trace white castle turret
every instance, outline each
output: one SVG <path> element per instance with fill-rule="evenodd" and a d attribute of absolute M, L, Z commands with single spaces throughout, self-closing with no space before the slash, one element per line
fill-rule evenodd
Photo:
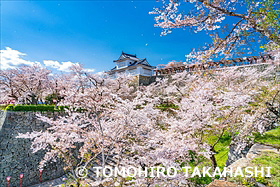
<path fill-rule="evenodd" d="M 117 59 L 119 60 L 114 60 L 114 62 L 116 65 L 114 68 L 107 72 L 107 73 L 113 77 L 115 77 L 119 75 L 120 74 L 135 75 L 148 76 L 152 76 L 153 74 L 153 69 L 156 67 L 151 66 L 148 62 L 146 58 L 142 59 L 137 58 L 136 55 L 133 55 L 122 52 L 121 56 Z"/>

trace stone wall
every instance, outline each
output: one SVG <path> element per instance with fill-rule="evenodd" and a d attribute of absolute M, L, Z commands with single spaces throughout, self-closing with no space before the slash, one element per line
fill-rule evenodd
<path fill-rule="evenodd" d="M 252 142 L 247 145 L 247 146 L 243 148 L 239 148 L 238 144 L 240 143 L 238 141 L 237 143 L 230 145 L 230 149 L 228 153 L 228 158 L 226 162 L 226 165 L 227 167 L 239 159 L 246 157 L 246 156 L 253 144 Z"/>
<path fill-rule="evenodd" d="M 28 132 L 45 130 L 50 124 L 41 121 L 37 118 L 36 113 L 32 112 L 5 112 L 0 110 L 0 177 L 0 187 L 3 187 L 7 186 L 6 177 L 11 175 L 11 187 L 19 187 L 19 179 L 20 173 L 24 173 L 23 186 L 27 186 L 39 183 L 40 181 L 40 174 L 38 168 L 39 163 L 44 155 L 44 151 L 40 151 L 36 153 L 32 153 L 30 148 L 31 144 L 31 139 L 19 139 L 15 137 L 20 133 L 26 133 Z M 61 163 L 50 163 L 44 168 L 42 177 L 44 181 L 57 178 L 63 175 L 64 173 Z M 47 114 L 51 117 L 55 117 L 53 113 Z"/>
<path fill-rule="evenodd" d="M 146 76 L 138 75 L 136 78 L 138 83 L 137 84 L 141 86 L 146 86 L 156 81 L 157 78 L 164 78 L 169 76 L 172 74 L 163 74 L 165 75 L 151 76 Z M 210 70 L 211 72 L 228 70 L 232 68 L 236 68 L 236 67 L 240 70 L 244 69 L 245 68 L 254 68 L 258 70 L 259 71 L 263 71 L 272 64 L 252 64 L 252 65 L 234 66 L 230 67 L 220 68 Z M 278 82 L 280 79 L 280 65 L 276 66 L 276 70 L 275 74 L 273 74 L 268 78 L 271 79 L 276 79 Z M 203 72 L 205 72 L 210 71 L 208 70 L 206 71 L 201 71 L 203 75 Z M 188 72 L 191 74 L 196 73 L 194 72 Z"/>
<path fill-rule="evenodd" d="M 138 85 L 142 86 L 146 86 L 156 81 L 156 78 L 162 78 L 165 76 L 145 76 L 139 75 L 137 76 L 138 84 Z"/>

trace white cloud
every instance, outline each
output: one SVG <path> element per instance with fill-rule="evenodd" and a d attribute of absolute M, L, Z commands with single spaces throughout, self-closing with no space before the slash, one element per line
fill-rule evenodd
<path fill-rule="evenodd" d="M 69 61 L 67 62 L 61 62 L 61 63 L 57 61 L 49 60 L 44 60 L 44 62 L 45 66 L 50 67 L 56 69 L 60 71 L 70 71 L 69 67 L 70 68 L 73 64 L 74 65 L 79 63 L 74 63 Z"/>
<path fill-rule="evenodd" d="M 95 71 L 95 69 L 84 69 L 86 72 L 91 73 Z"/>
<path fill-rule="evenodd" d="M 15 68 L 20 65 L 26 65 L 30 66 L 34 65 L 38 65 L 42 66 L 41 63 L 36 61 L 34 62 L 22 59 L 22 58 L 27 55 L 16 50 L 14 50 L 8 47 L 7 46 L 4 50 L 0 50 L 1 59 L 0 64 L 0 69 L 4 69 Z M 69 72 L 71 70 L 69 69 L 72 65 L 76 65 L 80 63 L 69 62 L 71 61 L 64 62 L 60 62 L 52 60 L 44 60 L 43 62 L 46 67 L 48 67 L 61 71 Z M 84 69 L 86 72 L 91 73 L 95 71 L 95 69 Z"/>
<path fill-rule="evenodd" d="M 101 72 L 97 72 L 96 74 L 101 76 L 105 74 L 105 72 L 103 71 Z"/>
<path fill-rule="evenodd" d="M 78 64 L 79 63 L 74 63 L 69 61 L 67 62 L 62 62 L 59 68 L 57 69 L 59 70 L 64 71 L 68 71 L 71 69 L 68 69 L 74 65 L 74 64 Z"/>
<path fill-rule="evenodd" d="M 60 71 L 66 71 L 66 72 L 70 71 L 70 67 L 74 65 L 76 65 L 79 63 L 74 63 L 69 61 L 67 62 L 61 62 L 61 63 L 57 61 L 49 60 L 44 60 L 44 65 L 48 67 L 50 67 L 56 69 Z M 95 71 L 95 69 L 84 69 L 84 71 L 91 73 Z"/>
<path fill-rule="evenodd" d="M 60 65 L 58 61 L 48 60 L 44 60 L 45 67 L 46 66 L 48 66 L 56 69 L 60 67 Z"/>
<path fill-rule="evenodd" d="M 3 69 L 15 68 L 20 65 L 30 65 L 28 66 L 35 65 L 41 65 L 40 63 L 36 61 L 34 62 L 22 59 L 22 57 L 26 56 L 27 55 L 16 50 L 14 50 L 8 47 L 5 48 L 7 49 L 1 50 L 0 51 L 1 61 L 0 68 Z"/>

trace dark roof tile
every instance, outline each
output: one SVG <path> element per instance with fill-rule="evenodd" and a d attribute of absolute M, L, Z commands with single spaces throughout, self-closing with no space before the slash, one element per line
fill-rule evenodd
<path fill-rule="evenodd" d="M 133 57 L 137 58 L 136 57 L 136 54 L 134 55 L 126 53 L 125 54 L 122 50 L 122 55 Z"/>

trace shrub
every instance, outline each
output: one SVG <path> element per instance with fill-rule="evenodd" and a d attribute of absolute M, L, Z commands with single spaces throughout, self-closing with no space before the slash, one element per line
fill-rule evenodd
<path fill-rule="evenodd" d="M 13 104 L 9 104 L 5 109 L 6 110 L 13 110 L 14 106 Z"/>
<path fill-rule="evenodd" d="M 10 111 L 29 111 L 48 112 L 63 111 L 67 108 L 69 107 L 65 106 L 58 106 L 57 109 L 55 105 L 8 105 L 5 109 L 5 110 Z"/>
<path fill-rule="evenodd" d="M 161 109 L 163 111 L 170 110 L 171 109 L 175 109 L 175 110 L 179 108 L 177 105 L 173 104 L 161 104 L 157 106 L 156 107 L 156 108 Z"/>
<path fill-rule="evenodd" d="M 5 110 L 5 109 L 7 105 L 1 105 L 0 103 L 0 110 Z"/>

